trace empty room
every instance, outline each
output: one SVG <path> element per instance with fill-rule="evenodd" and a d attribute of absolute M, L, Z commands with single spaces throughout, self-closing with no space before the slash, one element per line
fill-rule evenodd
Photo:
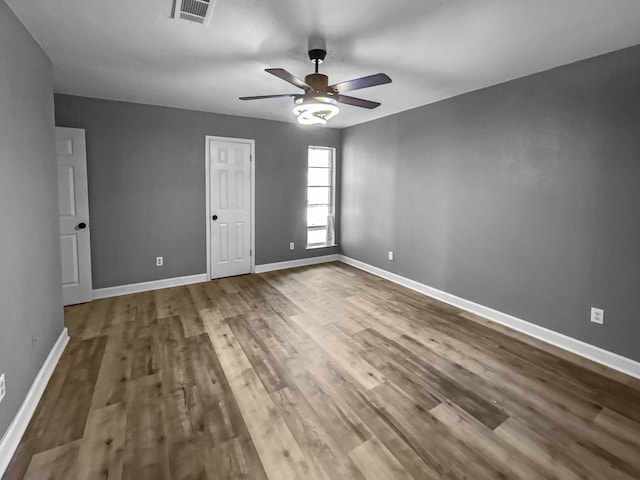
<path fill-rule="evenodd" d="M 191 0 L 0 0 L 0 477 L 4 480 L 324 480 L 549 479 L 640 480 L 640 161 L 640 3 L 636 0 L 495 0 L 319 1 Z"/>

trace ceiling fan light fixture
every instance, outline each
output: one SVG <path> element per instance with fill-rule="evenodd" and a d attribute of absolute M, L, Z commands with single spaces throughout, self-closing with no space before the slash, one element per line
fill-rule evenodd
<path fill-rule="evenodd" d="M 323 96 L 314 96 L 308 97 L 304 96 L 295 100 L 295 104 L 293 111 L 297 118 L 299 124 L 304 125 L 325 125 L 327 121 L 336 116 L 339 112 L 339 108 L 337 105 L 337 101 L 331 98 Z"/>
<path fill-rule="evenodd" d="M 287 97 L 294 97 L 294 105 L 293 112 L 299 124 L 304 125 L 324 125 L 339 113 L 338 103 L 369 109 L 379 107 L 381 103 L 345 95 L 343 92 L 371 87 L 391 83 L 391 79 L 384 72 L 330 85 L 327 75 L 319 73 L 318 66 L 325 57 L 327 51 L 323 48 L 312 48 L 309 52 L 309 57 L 315 65 L 314 73 L 306 75 L 304 81 L 282 68 L 267 68 L 265 71 L 301 89 L 305 93 L 298 94 L 294 93 L 240 97 L 239 100 L 252 100 Z"/>

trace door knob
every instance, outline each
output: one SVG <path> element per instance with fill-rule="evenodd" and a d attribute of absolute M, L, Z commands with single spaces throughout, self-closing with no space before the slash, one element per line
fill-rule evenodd
<path fill-rule="evenodd" d="M 76 229 L 80 230 L 85 229 L 87 225 L 85 224 L 87 223 L 82 222 L 77 225 Z"/>
<path fill-rule="evenodd" d="M 217 215 L 213 215 L 212 218 L 213 222 L 214 221 L 218 219 L 218 216 Z"/>

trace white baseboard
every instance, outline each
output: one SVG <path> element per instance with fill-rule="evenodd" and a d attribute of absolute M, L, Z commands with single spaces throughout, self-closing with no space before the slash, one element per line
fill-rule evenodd
<path fill-rule="evenodd" d="M 24 434 L 47 385 L 50 378 L 69 340 L 67 328 L 64 328 L 45 361 L 33 382 L 23 402 L 14 419 L 0 441 L 0 478 L 2 477 L 10 462 Z"/>
<path fill-rule="evenodd" d="M 416 291 L 492 321 L 593 361 L 636 378 L 640 379 L 640 363 L 631 359 L 578 340 L 507 314 L 434 288 L 354 259 L 339 254 L 339 260 L 345 263 Z"/>
<path fill-rule="evenodd" d="M 298 267 L 311 265 L 336 261 L 340 258 L 338 254 L 332 254 L 330 255 L 320 256 L 295 260 L 273 263 L 258 265 L 255 266 L 255 273 L 261 273 L 278 270 Z"/>
<path fill-rule="evenodd" d="M 93 299 L 105 298 L 129 294 L 142 292 L 159 289 L 185 285 L 207 281 L 207 273 L 171 278 L 119 286 L 96 289 L 93 290 Z"/>
<path fill-rule="evenodd" d="M 98 289 L 93 289 L 93 299 L 105 298 L 159 289 L 185 285 L 207 281 L 207 273 L 193 275 L 132 284 Z M 282 262 L 259 265 L 255 265 L 255 273 L 260 273 L 277 270 L 324 263 L 338 260 L 338 254 L 321 256 Z"/>

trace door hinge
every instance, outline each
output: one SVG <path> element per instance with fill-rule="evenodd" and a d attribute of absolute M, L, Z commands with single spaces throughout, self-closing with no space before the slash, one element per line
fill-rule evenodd
<path fill-rule="evenodd" d="M 250 161 L 253 161 L 253 157 L 254 156 L 250 155 Z"/>
<path fill-rule="evenodd" d="M 250 248 L 250 256 L 252 256 L 252 251 Z"/>

